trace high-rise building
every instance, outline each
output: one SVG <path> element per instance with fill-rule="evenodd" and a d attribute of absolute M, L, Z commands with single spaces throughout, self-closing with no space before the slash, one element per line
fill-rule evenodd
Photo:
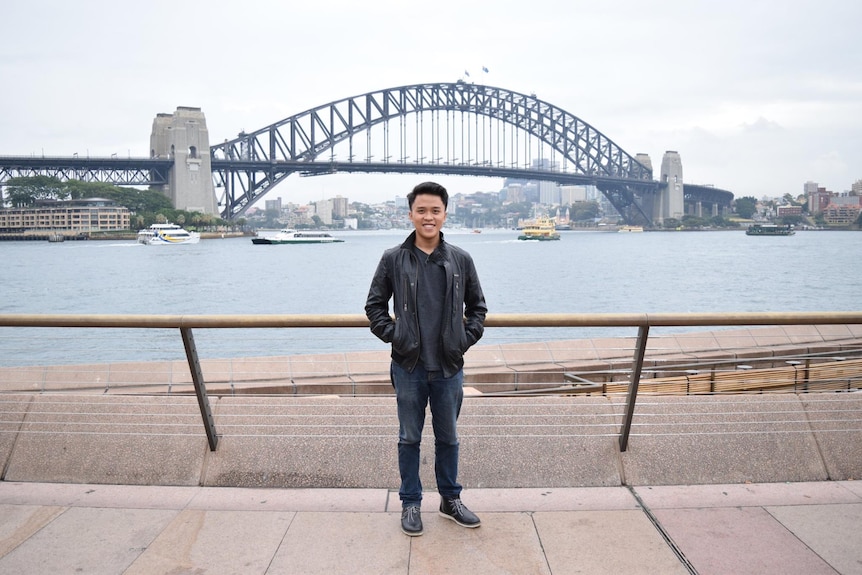
<path fill-rule="evenodd" d="M 314 203 L 316 215 L 317 215 L 322 223 L 326 225 L 331 225 L 333 220 L 333 204 L 332 200 L 322 200 Z"/>
<path fill-rule="evenodd" d="M 505 189 L 505 201 L 512 203 L 517 203 L 524 202 L 525 198 L 523 189 L 523 185 L 518 183 L 508 183 Z"/>
<path fill-rule="evenodd" d="M 265 210 L 272 210 L 276 211 L 280 213 L 282 210 L 282 200 L 281 196 L 271 200 L 265 200 Z"/>
<path fill-rule="evenodd" d="M 339 195 L 331 200 L 332 204 L 332 215 L 334 219 L 339 219 L 343 220 L 347 217 L 349 209 L 348 199 Z"/>
<path fill-rule="evenodd" d="M 814 182 L 806 182 L 805 187 L 806 197 L 807 195 L 808 209 L 809 213 L 813 215 L 821 213 L 826 209 L 830 202 L 830 200 L 834 194 L 822 187 L 820 187 Z"/>
<path fill-rule="evenodd" d="M 560 186 L 560 205 L 572 205 L 578 202 L 585 202 L 588 198 L 588 191 L 587 186 L 579 186 L 570 185 L 566 186 Z"/>

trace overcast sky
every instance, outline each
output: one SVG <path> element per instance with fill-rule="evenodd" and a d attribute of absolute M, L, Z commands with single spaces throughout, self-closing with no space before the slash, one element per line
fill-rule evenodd
<path fill-rule="evenodd" d="M 252 131 L 324 103 L 376 90 L 416 83 L 453 82 L 470 72 L 472 81 L 537 96 L 592 124 L 630 154 L 649 153 L 656 171 L 666 149 L 680 152 L 685 182 L 716 185 L 739 196 L 797 196 L 808 179 L 839 193 L 862 176 L 862 3 L 855 0 L 605 0 L 456 1 L 412 2 L 405 0 L 226 1 L 6 0 L 0 34 L 0 155 L 148 155 L 152 118 L 182 106 L 200 107 L 206 116 L 211 143 L 233 138 L 242 130 Z M 308 178 L 291 177 L 267 195 L 302 202 L 340 195 L 366 203 L 405 195 L 420 176 L 374 176 L 357 174 Z M 501 180 L 439 176 L 451 193 L 498 190 Z"/>

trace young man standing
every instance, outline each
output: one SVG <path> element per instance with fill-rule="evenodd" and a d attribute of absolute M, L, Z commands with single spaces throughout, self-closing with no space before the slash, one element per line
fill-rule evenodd
<path fill-rule="evenodd" d="M 420 511 L 423 489 L 419 476 L 421 439 L 427 406 L 430 402 L 435 440 L 435 476 L 441 500 L 439 514 L 465 527 L 480 527 L 480 520 L 460 501 L 461 485 L 457 482 L 459 447 L 456 425 L 463 399 L 463 354 L 482 337 L 487 308 L 473 260 L 466 251 L 444 241 L 441 229 L 446 219 L 448 193 L 444 187 L 434 182 L 425 182 L 416 186 L 408 196 L 409 216 L 416 230 L 401 244 L 384 252 L 373 278 L 365 307 L 371 330 L 380 340 L 391 344 L 391 379 L 396 392 L 399 427 L 398 458 L 401 483 L 399 494 L 402 505 L 401 528 L 409 537 L 423 534 Z M 389 312 L 389 299 L 393 300 L 394 321 Z"/>

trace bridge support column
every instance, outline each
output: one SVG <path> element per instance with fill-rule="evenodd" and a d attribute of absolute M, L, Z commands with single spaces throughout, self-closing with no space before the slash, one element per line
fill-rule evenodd
<path fill-rule="evenodd" d="M 212 215 L 218 215 L 212 179 L 208 134 L 205 117 L 200 108 L 186 107 L 178 107 L 174 114 L 159 113 L 154 120 L 150 141 L 151 157 L 174 158 L 174 164 L 169 174 L 169 184 L 162 187 L 162 192 L 168 196 L 176 209 L 199 212 Z"/>
<path fill-rule="evenodd" d="M 673 218 L 679 220 L 685 215 L 684 206 L 683 176 L 681 159 L 677 151 L 666 151 L 662 159 L 660 181 L 663 185 L 656 203 L 656 211 L 654 219 L 657 223 L 662 224 L 664 220 Z"/>

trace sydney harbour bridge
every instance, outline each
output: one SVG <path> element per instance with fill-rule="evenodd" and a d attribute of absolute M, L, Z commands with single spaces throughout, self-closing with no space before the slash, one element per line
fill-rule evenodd
<path fill-rule="evenodd" d="M 666 152 L 659 175 L 654 175 L 650 158 L 644 154 L 631 155 L 604 134 L 571 113 L 536 97 L 500 88 L 457 81 L 453 83 L 418 84 L 380 90 L 324 104 L 211 146 L 203 114 L 198 108 L 178 108 L 176 114 L 158 114 L 154 121 L 148 158 L 42 157 L 0 157 L 0 185 L 14 177 L 42 175 L 131 186 L 160 186 L 177 208 L 215 213 L 230 221 L 240 216 L 259 199 L 291 176 L 318 176 L 340 173 L 440 174 L 555 182 L 560 185 L 594 185 L 629 224 L 650 226 L 689 214 L 704 217 L 723 215 L 730 209 L 733 193 L 713 187 L 684 183 L 678 153 Z M 281 195 L 289 196 L 289 184 Z"/>

